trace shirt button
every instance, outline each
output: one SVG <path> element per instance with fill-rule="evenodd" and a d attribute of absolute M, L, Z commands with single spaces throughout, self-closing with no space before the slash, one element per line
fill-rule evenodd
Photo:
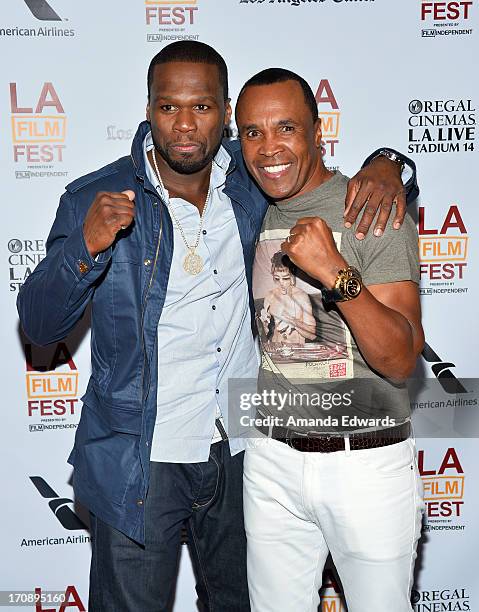
<path fill-rule="evenodd" d="M 204 228 L 202 231 L 203 236 L 204 235 L 208 234 L 207 233 L 207 232 Z"/>
<path fill-rule="evenodd" d="M 216 269 L 214 269 L 213 272 L 215 274 L 217 274 L 218 273 Z"/>
<path fill-rule="evenodd" d="M 221 348 L 219 346 L 217 349 L 217 352 L 221 352 Z"/>
<path fill-rule="evenodd" d="M 137 503 L 138 506 L 142 506 L 143 504 L 143 499 L 138 499 L 136 503 Z"/>
<path fill-rule="evenodd" d="M 145 259 L 144 261 L 144 265 L 147 266 L 151 265 L 151 259 Z"/>
<path fill-rule="evenodd" d="M 219 389 L 216 389 L 216 394 L 219 394 L 220 393 Z"/>
<path fill-rule="evenodd" d="M 216 310 L 216 306 L 214 305 L 212 305 L 212 309 L 215 310 Z"/>

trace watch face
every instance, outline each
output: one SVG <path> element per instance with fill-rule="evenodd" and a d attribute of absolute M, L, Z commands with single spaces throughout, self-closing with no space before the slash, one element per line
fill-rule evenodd
<path fill-rule="evenodd" d="M 354 278 L 349 278 L 346 283 L 346 288 L 345 286 L 347 296 L 351 299 L 357 297 L 359 294 L 361 290 L 361 283 L 358 279 Z"/>

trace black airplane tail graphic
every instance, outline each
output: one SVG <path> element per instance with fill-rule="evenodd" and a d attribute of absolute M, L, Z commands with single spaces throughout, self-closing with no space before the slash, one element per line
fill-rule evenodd
<path fill-rule="evenodd" d="M 63 527 L 68 530 L 83 530 L 87 529 L 86 525 L 81 520 L 72 510 L 68 505 L 73 503 L 73 500 L 66 498 L 60 498 L 57 494 L 42 477 L 32 476 L 30 479 L 42 497 L 46 499 L 50 499 L 49 506 L 56 517 Z"/>
<path fill-rule="evenodd" d="M 62 19 L 46 1 L 47 0 L 24 0 L 27 6 L 36 19 L 43 21 L 61 21 Z"/>
<path fill-rule="evenodd" d="M 455 367 L 455 364 L 450 362 L 443 362 L 442 360 L 432 348 L 426 343 L 422 353 L 423 358 L 431 365 L 431 369 L 442 387 L 448 394 L 457 394 L 468 393 L 468 392 L 459 380 L 455 376 L 449 368 Z"/>

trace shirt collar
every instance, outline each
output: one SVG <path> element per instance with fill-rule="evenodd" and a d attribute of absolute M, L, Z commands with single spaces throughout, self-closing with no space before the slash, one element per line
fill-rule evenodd
<path fill-rule="evenodd" d="M 211 183 L 212 189 L 216 189 L 224 185 L 226 180 L 226 175 L 231 161 L 231 157 L 224 147 L 221 145 L 213 161 L 211 176 Z M 143 143 L 143 152 L 147 177 L 165 202 L 169 202 L 169 194 L 162 182 L 158 180 L 156 173 L 149 161 L 147 154 L 154 146 L 151 131 L 146 134 Z"/>

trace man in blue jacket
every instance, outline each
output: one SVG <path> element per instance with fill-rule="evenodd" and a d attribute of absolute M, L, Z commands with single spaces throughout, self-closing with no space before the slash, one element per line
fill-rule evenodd
<path fill-rule="evenodd" d="M 129 155 L 71 183 L 63 194 L 47 244 L 47 255 L 26 282 L 19 295 L 18 308 L 25 333 L 36 344 L 47 344 L 65 338 L 92 302 L 91 356 L 92 372 L 70 461 L 74 466 L 75 496 L 90 510 L 93 536 L 89 611 L 167 611 L 172 596 L 183 524 L 187 529 L 203 609 L 236 612 L 249 611 L 242 506 L 242 441 L 227 439 L 227 379 L 256 376 L 258 367 L 251 325 L 251 273 L 255 245 L 268 202 L 246 172 L 237 142 L 222 142 L 223 130 L 230 120 L 226 64 L 216 51 L 203 43 L 184 41 L 169 45 L 153 58 L 148 73 L 147 121 L 140 124 Z M 365 233 L 378 206 L 383 204 L 379 224 L 385 225 L 394 198 L 403 205 L 395 210 L 399 224 L 404 214 L 405 198 L 395 154 L 386 150 L 352 180 L 348 194 L 351 223 L 367 199 L 367 214 L 360 229 Z M 409 195 L 417 195 L 414 177 L 409 182 Z"/>

